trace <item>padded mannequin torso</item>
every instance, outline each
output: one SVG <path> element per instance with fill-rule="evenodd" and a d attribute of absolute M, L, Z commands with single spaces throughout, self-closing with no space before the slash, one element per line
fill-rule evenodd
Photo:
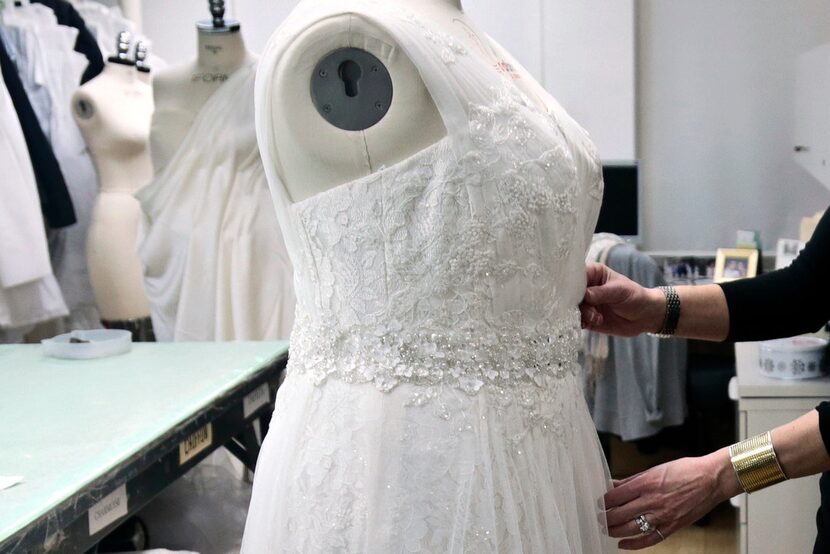
<path fill-rule="evenodd" d="M 153 77 L 153 90 L 155 106 L 152 122 L 150 144 L 154 169 L 156 173 L 167 165 L 191 127 L 203 105 L 235 71 L 254 62 L 255 58 L 245 47 L 241 32 L 209 33 L 198 31 L 199 44 L 197 60 L 160 71 Z"/>
<path fill-rule="evenodd" d="M 149 316 L 149 306 L 143 290 L 142 269 L 135 250 L 141 209 L 132 193 L 148 182 L 153 175 L 148 145 L 150 122 L 154 110 L 151 87 L 140 80 L 134 67 L 110 62 L 102 74 L 79 89 L 72 98 L 74 116 L 92 156 L 98 175 L 100 191 L 93 209 L 87 237 L 87 260 L 93 292 L 102 318 L 109 321 L 140 319 Z"/>

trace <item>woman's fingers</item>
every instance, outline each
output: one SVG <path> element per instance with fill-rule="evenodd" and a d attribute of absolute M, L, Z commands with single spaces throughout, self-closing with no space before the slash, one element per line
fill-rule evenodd
<path fill-rule="evenodd" d="M 633 336 L 642 332 L 640 320 L 648 299 L 641 286 L 601 264 L 591 263 L 586 265 L 587 284 L 580 307 L 582 318 L 582 327 L 592 331 L 620 336 Z"/>
<path fill-rule="evenodd" d="M 609 529 L 626 524 L 634 520 L 637 516 L 648 513 L 655 508 L 653 501 L 649 501 L 646 497 L 639 497 L 625 504 L 609 510 L 606 513 L 606 522 Z"/>
<path fill-rule="evenodd" d="M 603 322 L 602 314 L 595 308 L 582 303 L 580 306 L 582 329 L 594 330 L 599 329 Z"/>
<path fill-rule="evenodd" d="M 619 480 L 615 479 L 613 481 L 613 486 L 616 488 L 628 483 L 638 477 L 642 475 L 642 471 L 641 473 L 635 474 Z"/>
<path fill-rule="evenodd" d="M 642 532 L 636 520 L 636 517 L 628 520 L 624 523 L 613 527 L 609 526 L 608 533 L 611 537 L 618 538 L 627 538 L 639 536 Z M 659 526 L 661 520 L 659 516 L 652 512 L 646 512 L 637 515 L 644 515 L 653 528 Z"/>
<path fill-rule="evenodd" d="M 610 536 L 617 538 L 627 537 L 618 545 L 625 550 L 634 550 L 652 546 L 676 531 L 692 523 L 714 507 L 720 500 L 716 479 L 706 458 L 683 458 L 653 468 L 626 481 L 615 483 L 617 487 L 605 494 L 607 528 Z M 634 521 L 637 516 L 645 514 L 652 528 L 660 531 L 641 536 L 639 527 Z"/>
<path fill-rule="evenodd" d="M 587 287 L 584 296 L 583 303 L 592 306 L 600 307 L 604 305 L 618 303 L 626 297 L 627 293 L 623 285 L 613 282 L 598 286 Z"/>
<path fill-rule="evenodd" d="M 662 537 L 656 531 L 648 534 L 620 541 L 618 545 L 621 550 L 636 550 L 651 547 L 663 541 L 665 537 L 669 537 L 661 528 Z"/>
<path fill-rule="evenodd" d="M 593 262 L 586 264 L 587 284 L 588 287 L 596 286 L 604 284 L 608 278 L 608 273 L 605 265 L 598 263 Z"/>
<path fill-rule="evenodd" d="M 642 478 L 643 474 L 639 474 L 627 478 L 621 481 L 614 481 L 614 488 L 607 492 L 604 497 L 605 506 L 606 510 L 615 509 L 641 496 L 644 491 L 646 484 Z"/>

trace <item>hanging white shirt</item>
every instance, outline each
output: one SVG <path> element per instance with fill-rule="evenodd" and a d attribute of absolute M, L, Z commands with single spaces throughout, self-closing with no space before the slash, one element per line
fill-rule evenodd
<path fill-rule="evenodd" d="M 36 183 L 25 141 L 15 109 L 5 84 L 0 78 L 0 162 L 4 175 L 0 182 L 0 328 L 7 329 L 24 327 L 67 314 L 67 310 L 52 271 Z"/>

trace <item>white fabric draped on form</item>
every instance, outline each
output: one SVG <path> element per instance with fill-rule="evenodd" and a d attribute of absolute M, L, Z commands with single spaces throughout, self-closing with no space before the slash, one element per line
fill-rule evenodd
<path fill-rule="evenodd" d="M 158 340 L 255 340 L 288 338 L 293 320 L 294 306 L 292 270 L 276 219 L 255 137 L 253 90 L 256 66 L 249 66 L 238 70 L 208 100 L 174 156 L 149 184 L 135 193 L 147 218 L 146 232 L 138 250 L 145 267 L 145 288 L 150 304 L 154 330 Z"/>

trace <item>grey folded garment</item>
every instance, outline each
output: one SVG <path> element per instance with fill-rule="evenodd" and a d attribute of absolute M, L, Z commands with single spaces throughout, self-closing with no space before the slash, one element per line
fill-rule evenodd
<path fill-rule="evenodd" d="M 586 389 L 589 395 L 593 397 L 597 379 L 604 373 L 609 353 L 609 343 L 610 339 L 608 335 L 586 331 L 584 335 L 585 343 L 585 354 L 584 361 L 587 378 Z M 625 243 L 623 239 L 617 235 L 609 233 L 598 233 L 593 236 L 586 258 L 586 263 L 594 262 L 606 264 L 609 255 L 614 248 Z"/>

